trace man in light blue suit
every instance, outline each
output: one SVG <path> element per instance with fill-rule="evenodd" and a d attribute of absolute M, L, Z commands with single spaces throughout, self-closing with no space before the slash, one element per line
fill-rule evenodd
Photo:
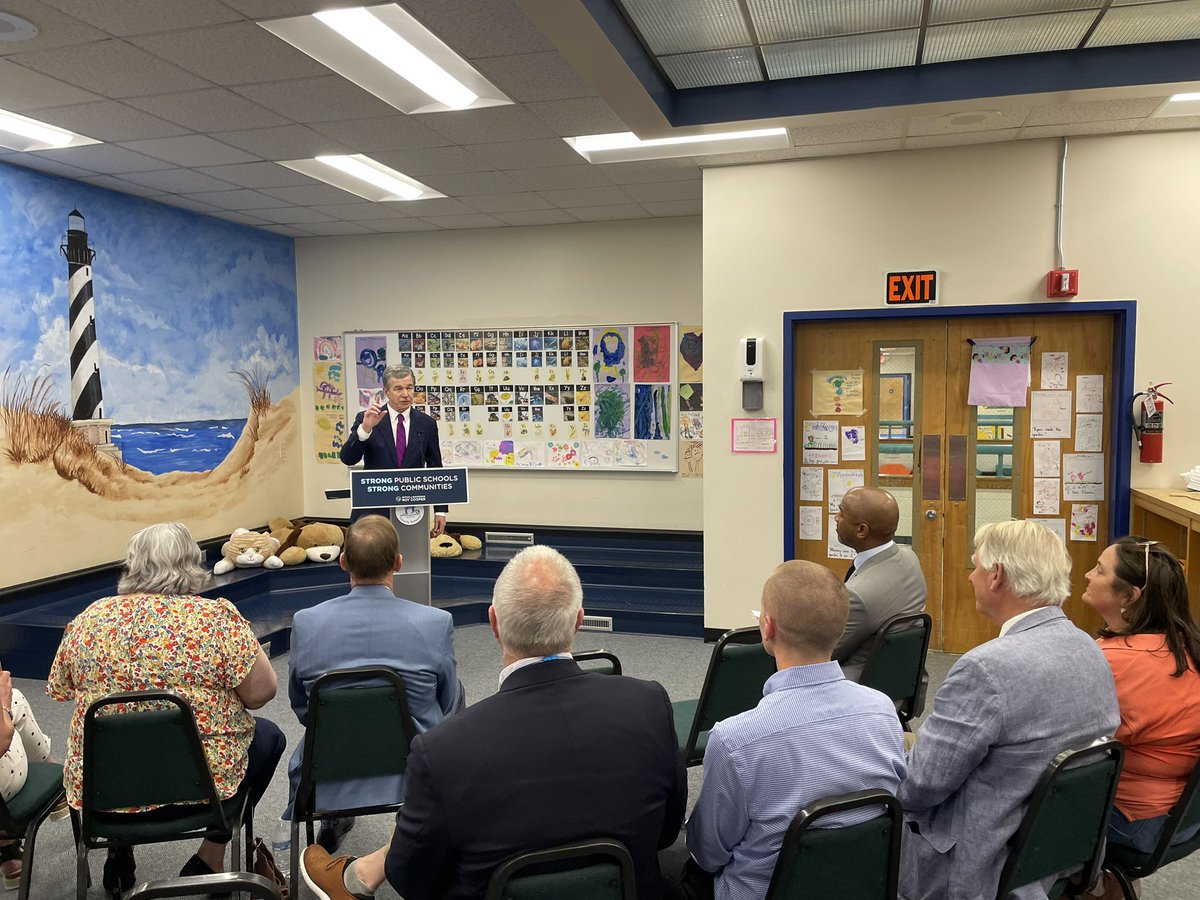
<path fill-rule="evenodd" d="M 898 793 L 907 817 L 902 853 L 900 896 L 905 900 L 972 900 L 994 897 L 1008 842 L 1018 828 L 1035 785 L 1048 763 L 1061 751 L 1113 734 L 1120 720 L 1111 671 L 1094 640 L 1070 622 L 1060 608 L 1070 591 L 1070 560 L 1059 537 L 1035 522 L 1013 521 L 983 526 L 976 535 L 973 571 L 970 576 L 978 610 L 1001 627 L 1000 636 L 965 653 L 951 669 L 933 701 L 933 711 L 920 730 L 909 756 L 908 777 Z M 1009 898 L 1045 900 L 1052 877 L 1014 891 Z"/>
<path fill-rule="evenodd" d="M 393 593 L 393 574 L 402 564 L 395 527 L 383 516 L 369 515 L 351 523 L 339 565 L 350 574 L 351 593 L 297 612 L 293 618 L 288 685 L 290 703 L 301 723 L 306 722 L 310 690 L 317 679 L 330 670 L 373 665 L 384 665 L 397 671 L 404 679 L 409 707 L 418 734 L 428 730 L 465 705 L 463 689 L 458 679 L 452 638 L 453 622 L 449 612 L 395 597 Z M 401 776 L 345 782 L 328 791 L 321 787 L 317 795 L 318 808 L 337 809 L 399 801 L 404 796 Z M 299 778 L 304 743 L 299 741 L 289 763 L 289 802 L 285 818 L 290 818 Z M 322 826 L 318 841 L 332 853 L 353 819 Z M 364 722 L 364 740 L 370 734 Z"/>

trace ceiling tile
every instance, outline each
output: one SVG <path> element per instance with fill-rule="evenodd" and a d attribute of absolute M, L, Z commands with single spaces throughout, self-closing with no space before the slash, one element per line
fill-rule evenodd
<path fill-rule="evenodd" d="M 248 189 L 240 189 L 231 191 L 205 192 L 189 195 L 194 199 L 224 209 L 241 211 L 280 207 L 288 205 L 285 201 Z"/>
<path fill-rule="evenodd" d="M 394 115 L 398 112 L 394 107 L 339 75 L 325 74 L 317 77 L 293 79 L 269 83 L 241 85 L 235 88 L 237 92 L 259 105 L 295 121 L 305 123 Z"/>
<path fill-rule="evenodd" d="M 612 221 L 645 218 L 651 217 L 649 211 L 638 204 L 623 204 L 618 205 L 570 208 L 569 212 L 572 216 L 581 221 Z"/>
<path fill-rule="evenodd" d="M 521 106 L 509 105 L 477 109 L 434 113 L 420 116 L 421 123 L 457 144 L 482 144 L 543 139 L 559 139 L 538 118 Z"/>
<path fill-rule="evenodd" d="M 337 4 L 332 4 L 326 0 L 223 0 L 227 5 L 253 20 L 311 14 Z"/>
<path fill-rule="evenodd" d="M 72 179 L 79 179 L 95 175 L 95 171 L 76 166 L 54 159 L 43 158 L 31 153 L 15 153 L 4 157 L 4 162 L 45 173 Z"/>
<path fill-rule="evenodd" d="M 374 220 L 362 223 L 374 233 L 426 232 L 440 230 L 437 226 L 418 218 L 394 218 Z"/>
<path fill-rule="evenodd" d="M 904 143 L 905 149 L 916 149 L 959 146 L 1008 141 L 1014 140 L 1021 131 L 1017 128 L 1011 128 L 996 131 L 970 132 L 925 135 L 908 137 Z"/>
<path fill-rule="evenodd" d="M 903 119 L 886 118 L 870 121 L 850 122 L 811 126 L 802 126 L 789 129 L 790 142 L 796 146 L 892 138 L 904 136 L 907 122 Z"/>
<path fill-rule="evenodd" d="M 620 204 L 626 204 L 630 202 L 630 196 L 621 188 L 614 186 L 603 188 L 588 188 L 545 191 L 538 191 L 539 195 L 557 207 L 594 206 Z"/>
<path fill-rule="evenodd" d="M 559 166 L 548 168 L 522 169 L 511 170 L 504 173 L 528 189 L 536 191 L 545 190 L 602 187 L 609 187 L 614 182 L 604 174 L 611 166 L 594 166 L 586 163 L 578 156 L 579 164 L 568 166 Z"/>
<path fill-rule="evenodd" d="M 1112 121 L 1072 123 L 1028 127 L 1022 128 L 1018 136 L 1019 139 L 1097 134 L 1106 134 L 1137 131 L 1144 119 L 1128 119 Z"/>
<path fill-rule="evenodd" d="M 751 44 L 750 28 L 742 13 L 738 0 L 619 0 L 622 6 L 648 48 L 656 56 L 690 50 L 710 50 Z"/>
<path fill-rule="evenodd" d="M 579 221 L 564 210 L 556 209 L 498 212 L 494 214 L 496 218 L 512 226 L 523 226 L 552 225 L 574 223 Z M 601 209 L 613 209 L 613 207 L 604 207 Z"/>
<path fill-rule="evenodd" d="M 358 152 L 370 154 L 378 151 L 438 147 L 448 146 L 451 142 L 446 138 L 430 129 L 415 117 L 393 112 L 389 116 L 332 122 L 312 123 L 309 127 L 341 142 Z"/>
<path fill-rule="evenodd" d="M 268 160 L 280 160 L 310 158 L 324 154 L 343 154 L 351 149 L 335 139 L 302 125 L 292 125 L 270 128 L 239 131 L 216 132 L 212 136 L 221 142 L 234 146 Z"/>
<path fill-rule="evenodd" d="M 724 165 L 735 165 L 759 163 L 793 159 L 797 158 L 798 152 L 796 148 L 788 149 L 764 150 L 737 153 L 713 154 L 691 158 L 695 165 L 701 168 L 706 168 Z"/>
<path fill-rule="evenodd" d="M 561 137 L 622 132 L 629 130 L 604 99 L 597 97 L 568 100 L 546 101 L 527 104 L 525 108 L 540 119 L 555 134 Z"/>
<path fill-rule="evenodd" d="M 596 91 L 591 88 L 559 52 L 550 52 L 475 60 L 475 67 L 498 88 L 513 100 L 523 103 L 528 102 L 577 98 L 596 96 Z"/>
<path fill-rule="evenodd" d="M 854 142 L 834 144 L 819 145 L 797 148 L 797 158 L 806 158 L 826 156 L 847 155 L 898 150 L 903 149 L 904 143 L 904 138 L 882 140 Z"/>
<path fill-rule="evenodd" d="M 256 24 L 244 22 L 131 38 L 132 43 L 157 56 L 171 60 L 183 68 L 217 84 L 228 85 L 256 83 L 329 74 L 329 70 L 315 60 Z"/>
<path fill-rule="evenodd" d="M 962 22 L 1083 9 L 1098 10 L 1103 4 L 1102 0 L 932 0 L 929 24 L 942 24 L 952 22 Z"/>
<path fill-rule="evenodd" d="M 221 210 L 215 210 L 211 215 L 216 218 L 222 219 L 239 224 L 251 226 L 262 226 L 266 221 L 258 217 L 235 211 Z"/>
<path fill-rule="evenodd" d="M 321 204 L 338 204 L 346 200 L 347 192 L 327 184 L 316 182 L 310 179 L 308 185 L 286 187 L 262 188 L 261 192 L 292 204 L 303 206 L 317 206 Z M 332 218 L 324 214 L 325 219 Z"/>
<path fill-rule="evenodd" d="M 219 24 L 239 20 L 241 16 L 217 0 L 100 0 L 42 0 L 46 3 L 72 16 L 118 37 L 151 32 L 174 30 Z"/>
<path fill-rule="evenodd" d="M 768 77 L 773 80 L 908 66 L 915 65 L 919 33 L 916 28 L 900 31 L 828 38 L 774 45 L 762 47 Z"/>
<path fill-rule="evenodd" d="M 39 110 L 27 111 L 28 115 L 97 140 L 111 142 L 153 138 L 185 134 L 186 129 L 116 101 L 100 101 L 83 105 L 61 106 Z"/>
<path fill-rule="evenodd" d="M 553 205 L 536 194 L 529 192 L 522 193 L 471 196 L 467 195 L 460 195 L 461 201 L 481 212 L 492 213 L 502 213 L 551 209 Z"/>
<path fill-rule="evenodd" d="M 422 179 L 424 183 L 442 193 L 452 196 L 475 195 L 497 195 L 523 192 L 523 186 L 504 173 L 496 172 L 482 172 L 426 176 Z"/>
<path fill-rule="evenodd" d="M 31 109 L 82 103 L 100 100 L 98 96 L 75 86 L 0 58 L 0 108 L 21 113 Z"/>
<path fill-rule="evenodd" d="M 1108 10 L 1088 42 L 1089 47 L 1111 46 L 1126 43 L 1132 43 L 1195 39 L 1200 38 L 1200 3 L 1190 0 L 1186 2 L 1164 3 L 1125 7 Z"/>
<path fill-rule="evenodd" d="M 490 172 L 494 167 L 483 162 L 477 157 L 459 147 L 447 147 L 439 149 L 404 149 L 373 154 L 374 159 L 412 177 L 420 178 L 425 175 L 452 174 L 467 172 Z"/>
<path fill-rule="evenodd" d="M 491 167 L 502 170 L 526 169 L 532 167 L 575 166 L 579 164 L 581 157 L 563 139 L 555 137 L 542 140 L 518 141 L 470 145 L 465 148 Z"/>
<path fill-rule="evenodd" d="M 272 162 L 256 162 L 243 164 L 208 167 L 200 167 L 195 170 L 241 187 L 252 188 L 278 187 L 311 184 L 311 179 L 307 176 Z"/>
<path fill-rule="evenodd" d="M 933 116 L 914 116 L 908 121 L 907 134 L 911 136 L 960 133 L 1017 128 L 1026 123 L 1030 111 L 1029 107 L 1017 107 L 1009 109 L 982 108 L 974 108 L 964 105 L 962 109 L 949 113 Z"/>
<path fill-rule="evenodd" d="M 1102 101 L 1088 101 L 1035 107 L 1030 112 L 1025 122 L 1026 126 L 1046 125 L 1104 120 L 1116 120 L 1148 117 L 1153 114 L 1166 98 L 1165 96 Z"/>
<path fill-rule="evenodd" d="M 190 90 L 209 86 L 203 80 L 145 51 L 122 40 L 111 39 L 63 49 L 23 53 L 10 57 L 16 63 L 110 98 L 124 98 L 164 92 Z"/>
<path fill-rule="evenodd" d="M 38 151 L 36 155 L 89 169 L 97 173 L 114 174 L 160 170 L 173 167 L 169 163 L 112 144 L 96 144 L 52 150 Z"/>
<path fill-rule="evenodd" d="M 505 223 L 491 216 L 480 213 L 473 213 L 449 216 L 421 216 L 425 221 L 447 230 L 500 227 Z"/>
<path fill-rule="evenodd" d="M 163 194 L 153 198 L 154 202 L 179 208 L 199 213 L 210 213 L 220 208 L 213 205 L 181 195 Z"/>
<path fill-rule="evenodd" d="M 78 180 L 98 187 L 136 196 L 155 196 L 165 192 L 160 189 L 139 184 L 126 179 L 108 175 L 82 177 Z"/>
<path fill-rule="evenodd" d="M 127 180 L 160 193 L 197 193 L 207 191 L 231 190 L 236 186 L 190 169 L 177 168 L 154 172 L 132 173 L 126 176 Z"/>
<path fill-rule="evenodd" d="M 642 204 L 651 215 L 659 217 L 700 216 L 702 212 L 702 201 L 677 201 L 649 202 Z"/>
<path fill-rule="evenodd" d="M 1143 124 L 1139 127 L 1139 131 L 1154 131 L 1190 129 L 1200 129 L 1200 115 L 1194 116 L 1174 116 L 1154 117 L 1143 120 Z"/>
<path fill-rule="evenodd" d="M 369 228 L 356 223 L 336 221 L 309 223 L 306 228 L 315 235 L 324 236 L 356 235 L 373 233 Z"/>
<path fill-rule="evenodd" d="M 256 161 L 255 157 L 205 135 L 194 134 L 190 135 L 149 140 L 121 142 L 122 147 L 182 166 L 212 166 L 252 162 Z"/>
<path fill-rule="evenodd" d="M 991 20 L 983 22 L 932 26 L 927 30 L 923 61 L 929 63 L 1071 49 L 1077 46 L 1095 19 L 1095 13 L 1090 10 Z"/>
<path fill-rule="evenodd" d="M 37 26 L 38 32 L 33 38 L 20 42 L 20 52 L 38 51 L 102 40 L 107 37 L 106 33 L 56 9 L 41 0 L 4 0 L 3 10 L 31 22 Z"/>
<path fill-rule="evenodd" d="M 720 50 L 686 53 L 662 57 L 658 60 L 664 72 L 676 88 L 683 89 L 758 82 L 765 78 L 757 52 L 750 46 Z"/>
<path fill-rule="evenodd" d="M 404 203 L 404 212 L 410 215 L 425 218 L 432 216 L 464 215 L 476 212 L 458 199 L 448 198 L 417 200 Z"/>
<path fill-rule="evenodd" d="M 289 206 L 287 207 L 260 209 L 255 213 L 267 221 L 283 224 L 300 224 L 335 221 L 332 217 L 313 209 L 300 206 Z"/>
<path fill-rule="evenodd" d="M 297 226 L 274 224 L 268 224 L 261 227 L 263 230 L 268 231 L 288 237 L 298 238 L 311 236 L 311 233 Z"/>
<path fill-rule="evenodd" d="M 551 51 L 555 48 L 542 33 L 524 14 L 512 0 L 405 0 L 404 7 L 448 45 L 461 55 L 469 59 Z"/>
<path fill-rule="evenodd" d="M 679 200 L 697 200 L 702 199 L 702 180 L 696 180 L 627 185 L 622 189 L 637 202 Z"/>
<path fill-rule="evenodd" d="M 164 94 L 129 99 L 130 105 L 198 132 L 259 128 L 287 124 L 288 120 L 257 105 L 229 90 L 220 87 L 188 92 Z"/>
<path fill-rule="evenodd" d="M 411 202 L 388 202 L 374 203 L 369 201 L 349 202 L 353 196 L 346 192 L 347 202 L 338 204 L 318 205 L 312 208 L 338 219 L 353 221 L 367 221 L 375 219 L 394 219 L 403 217 L 408 214 L 405 208 L 411 206 Z"/>
<path fill-rule="evenodd" d="M 764 43 L 771 43 L 867 32 L 875 32 L 918 27 L 921 20 L 922 0 L 874 0 L 870 2 L 847 2 L 843 0 L 807 0 L 801 3 L 779 2 L 775 0 L 748 0 L 747 5 L 759 40 Z"/>
<path fill-rule="evenodd" d="M 619 185 L 674 180 L 700 179 L 702 174 L 699 166 L 690 158 L 677 158 L 664 160 L 611 163 L 596 167 L 611 181 Z"/>

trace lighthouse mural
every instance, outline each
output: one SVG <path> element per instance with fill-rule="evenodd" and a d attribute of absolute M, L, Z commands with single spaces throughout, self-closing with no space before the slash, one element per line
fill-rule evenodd
<path fill-rule="evenodd" d="M 112 420 L 103 418 L 103 403 L 99 364 L 99 349 L 96 336 L 92 262 L 96 252 L 89 246 L 84 217 L 76 208 L 69 213 L 66 240 L 59 248 L 68 261 L 69 334 L 72 420 L 76 429 L 85 435 L 97 449 L 120 458 L 120 450 L 110 441 Z"/>

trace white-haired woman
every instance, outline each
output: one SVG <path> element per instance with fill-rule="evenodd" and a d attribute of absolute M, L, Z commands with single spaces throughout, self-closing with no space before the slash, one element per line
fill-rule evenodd
<path fill-rule="evenodd" d="M 276 695 L 276 675 L 248 623 L 230 602 L 196 595 L 209 579 L 199 547 L 183 523 L 164 523 L 147 527 L 131 538 L 117 595 L 98 600 L 68 625 L 48 678 L 47 692 L 57 700 L 75 702 L 66 755 L 64 779 L 70 806 L 81 808 L 83 725 L 88 705 L 109 693 L 162 688 L 182 695 L 191 705 L 218 794 L 224 799 L 234 795 L 245 783 L 253 804 L 261 798 L 283 752 L 285 740 L 279 728 L 270 721 L 251 716 L 248 710 L 260 708 Z M 131 847 L 110 850 L 103 881 L 105 889 L 117 896 L 134 885 L 136 871 Z M 210 834 L 180 872 L 186 876 L 223 870 L 224 853 L 230 834 Z M 142 807 L 119 811 L 154 819 L 155 808 Z"/>

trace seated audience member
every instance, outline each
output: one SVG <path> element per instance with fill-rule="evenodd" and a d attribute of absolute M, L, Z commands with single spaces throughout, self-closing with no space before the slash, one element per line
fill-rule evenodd
<path fill-rule="evenodd" d="M 463 705 L 453 646 L 453 619 L 447 611 L 397 598 L 393 592 L 393 574 L 402 564 L 396 531 L 390 520 L 374 514 L 351 523 L 339 565 L 350 574 L 351 592 L 296 613 L 293 619 L 288 690 L 291 705 L 301 723 L 306 723 L 310 692 L 316 680 L 330 670 L 375 665 L 390 667 L 403 676 L 409 708 L 418 732 L 424 732 Z M 317 808 L 342 809 L 400 801 L 403 796 L 403 778 L 383 778 L 321 786 Z M 354 819 L 324 821 L 318 835 L 317 842 L 331 853 Z M 299 741 L 289 763 L 290 794 L 286 818 L 290 819 L 300 774 L 304 740 Z"/>
<path fill-rule="evenodd" d="M 758 707 L 717 723 L 710 732 L 704 758 L 704 776 L 700 795 L 687 823 L 687 846 L 691 853 L 680 889 L 684 897 L 748 900 L 765 896 L 786 830 L 797 812 L 807 804 L 829 796 L 873 788 L 895 792 L 905 773 L 903 733 L 892 702 L 883 694 L 847 680 L 830 655 L 843 630 L 849 605 L 846 589 L 831 571 L 812 562 L 788 561 L 776 568 L 763 587 L 759 625 L 765 650 L 776 659 L 777 672 L 766 682 Z M 850 824 L 876 815 L 876 810 L 859 810 L 829 824 Z"/>
<path fill-rule="evenodd" d="M 1099 645 L 1113 672 L 1121 718 L 1115 737 L 1125 746 L 1124 762 L 1108 830 L 1108 841 L 1148 853 L 1155 847 L 1165 820 L 1200 757 L 1200 676 L 1196 667 L 1200 654 L 1200 629 L 1191 617 L 1184 569 L 1179 560 L 1159 543 L 1130 535 L 1107 547 L 1086 577 L 1088 583 L 1082 599 L 1104 618 Z M 1116 880 L 1111 878 L 1106 896 L 1121 897 Z M 1195 827 L 1176 835 L 1176 843 L 1193 836 Z"/>
<path fill-rule="evenodd" d="M 0 795 L 7 804 L 24 788 L 28 772 L 28 762 L 31 757 L 37 762 L 51 762 L 51 740 L 40 729 L 22 692 L 13 688 L 10 671 L 4 670 L 0 672 L 0 764 Z M 15 890 L 19 887 L 22 870 L 22 842 L 18 840 L 0 840 L 0 869 L 6 890 Z M 62 817 L 52 812 L 52 817 Z"/>
<path fill-rule="evenodd" d="M 849 591 L 849 615 L 845 629 L 833 651 L 832 658 L 840 664 L 847 678 L 853 681 L 860 679 L 874 637 L 884 623 L 895 616 L 924 612 L 926 597 L 926 582 L 918 560 L 912 550 L 893 541 L 900 517 L 896 500 L 889 492 L 876 488 L 858 487 L 845 492 L 836 519 L 837 539 L 857 553 L 847 577 L 846 586 Z M 919 713 L 923 700 L 916 708 Z"/>
<path fill-rule="evenodd" d="M 251 716 L 249 710 L 261 708 L 276 695 L 277 679 L 269 661 L 247 622 L 229 601 L 195 595 L 209 579 L 201 551 L 183 523 L 165 523 L 146 527 L 131 538 L 116 596 L 98 600 L 68 624 L 48 678 L 47 691 L 55 700 L 75 702 L 68 738 L 64 777 L 70 806 L 81 809 L 83 732 L 85 713 L 91 703 L 111 693 L 162 688 L 181 695 L 192 707 L 216 790 L 222 799 L 230 797 L 246 784 L 252 804 L 261 800 L 284 750 L 285 738 L 275 723 Z M 224 870 L 224 852 L 230 833 L 210 833 L 179 874 L 198 875 Z M 135 882 L 135 863 L 131 847 L 110 849 L 102 880 L 107 891 L 128 890 Z M 154 807 L 120 811 L 155 818 Z"/>
<path fill-rule="evenodd" d="M 1070 591 L 1070 560 L 1060 539 L 1041 525 L 1023 520 L 984 525 L 975 535 L 974 569 L 968 578 L 974 589 L 977 610 L 1000 626 L 1000 636 L 963 654 L 951 668 L 909 753 L 908 776 L 898 792 L 907 817 L 902 852 L 900 896 L 906 900 L 994 898 L 1009 839 L 1015 834 L 1033 789 L 1046 766 L 1059 752 L 1114 733 L 1119 721 L 1111 671 L 1095 642 L 1066 618 L 1060 607 Z M 1045 898 L 1052 876 L 1012 893 L 1014 898 Z"/>
<path fill-rule="evenodd" d="M 552 548 L 534 545 L 508 562 L 496 583 L 489 618 L 504 656 L 499 691 L 415 738 L 407 769 L 405 799 L 390 846 L 354 861 L 347 857 L 331 858 L 319 845 L 305 848 L 302 874 L 321 900 L 370 897 L 385 878 L 405 900 L 482 898 L 493 869 L 516 854 L 597 836 L 616 838 L 629 849 L 635 864 L 639 899 L 653 900 L 661 894 L 656 852 L 677 837 L 688 792 L 668 697 L 660 685 L 627 677 L 583 672 L 569 654 L 583 616 L 581 583 L 572 565 Z"/>

